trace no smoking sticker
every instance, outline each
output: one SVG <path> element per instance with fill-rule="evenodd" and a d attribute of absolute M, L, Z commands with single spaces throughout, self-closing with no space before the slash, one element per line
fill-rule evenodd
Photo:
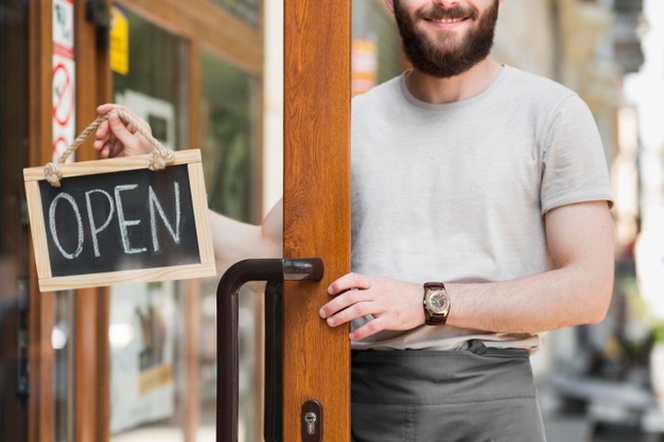
<path fill-rule="evenodd" d="M 74 105 L 74 90 L 73 86 L 72 75 L 65 63 L 61 62 L 54 67 L 53 76 L 53 117 L 56 122 L 62 126 L 66 126 L 70 122 Z"/>
<path fill-rule="evenodd" d="M 73 141 L 75 137 L 75 66 L 74 60 L 58 54 L 53 54 L 52 102 L 52 118 L 54 159 L 58 157 Z"/>

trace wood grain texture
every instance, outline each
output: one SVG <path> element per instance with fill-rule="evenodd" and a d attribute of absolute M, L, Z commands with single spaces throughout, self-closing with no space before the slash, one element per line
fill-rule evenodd
<path fill-rule="evenodd" d="M 117 172 L 143 169 L 147 169 L 150 162 L 151 154 L 126 157 L 122 157 L 84 161 L 78 161 L 75 163 L 68 163 L 60 165 L 59 168 L 63 178 Z M 201 162 L 201 152 L 197 149 L 193 149 L 174 152 L 174 160 L 169 165 L 173 166 L 195 162 Z M 24 169 L 23 173 L 25 182 L 45 180 L 44 166 L 38 166 Z"/>
<path fill-rule="evenodd" d="M 284 289 L 285 314 L 284 361 L 284 441 L 301 441 L 301 406 L 305 401 L 315 399 L 322 404 L 324 417 L 323 440 L 347 442 L 350 438 L 350 353 L 347 327 L 330 329 L 318 314 L 319 308 L 329 300 L 326 290 L 331 281 L 350 271 L 350 16 L 351 2 L 324 2 L 299 0 L 285 2 L 285 31 L 284 92 L 285 97 L 284 158 L 284 257 L 289 258 L 322 257 L 325 267 L 325 276 L 320 283 L 286 283 Z"/>
<path fill-rule="evenodd" d="M 53 374 L 54 362 L 51 335 L 55 317 L 54 312 L 55 300 L 54 293 L 40 294 L 37 290 L 37 275 L 36 268 L 31 266 L 30 270 L 29 353 L 30 375 L 29 373 L 30 391 L 28 402 L 28 442 L 49 442 L 53 440 L 54 428 L 54 403 Z M 30 2 L 28 7 L 30 48 L 29 55 L 29 164 L 46 164 L 52 153 L 52 1 Z M 28 246 L 30 263 L 34 258 L 32 243 Z"/>

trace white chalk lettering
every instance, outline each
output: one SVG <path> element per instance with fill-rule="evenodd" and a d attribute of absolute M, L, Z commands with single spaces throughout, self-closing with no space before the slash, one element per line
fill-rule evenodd
<path fill-rule="evenodd" d="M 111 224 L 115 209 L 112 196 L 107 192 L 101 189 L 93 189 L 85 193 L 87 210 L 93 245 L 94 253 L 95 257 L 100 257 L 101 255 L 99 248 L 98 234 L 107 228 Z M 109 214 L 107 218 L 101 226 L 102 227 L 97 227 L 95 223 L 93 209 L 90 195 L 94 193 L 99 193 L 105 196 L 109 205 Z"/>
<path fill-rule="evenodd" d="M 180 244 L 180 222 L 181 216 L 179 183 L 175 180 L 174 185 L 175 215 L 175 230 L 167 218 L 162 206 L 159 201 L 151 185 L 149 188 L 149 206 L 151 230 L 153 248 L 156 253 L 160 248 L 157 232 L 155 208 L 175 243 L 176 244 Z"/>
<path fill-rule="evenodd" d="M 124 252 L 127 254 L 136 254 L 146 252 L 148 248 L 132 248 L 129 241 L 129 237 L 127 227 L 139 225 L 141 220 L 126 220 L 121 197 L 121 192 L 137 189 L 138 185 L 136 184 L 129 184 L 127 185 L 122 185 L 114 187 L 114 192 L 117 210 L 119 224 Z"/>
<path fill-rule="evenodd" d="M 84 240 L 83 224 L 81 214 L 77 204 L 73 197 L 67 193 L 61 193 L 54 198 L 49 207 L 49 227 L 55 245 L 62 255 L 64 257 L 71 260 L 77 257 L 82 253 Z M 78 240 L 77 249 L 72 253 L 68 253 L 62 246 L 59 240 L 56 224 L 56 211 L 59 199 L 63 199 L 69 202 L 74 212 L 77 223 L 77 228 Z"/>

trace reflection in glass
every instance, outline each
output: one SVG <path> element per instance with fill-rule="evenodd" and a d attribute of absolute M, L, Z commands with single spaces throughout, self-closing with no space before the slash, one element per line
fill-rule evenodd
<path fill-rule="evenodd" d="M 257 117 L 257 80 L 246 72 L 207 52 L 201 54 L 201 144 L 204 172 L 210 208 L 238 220 L 249 222 L 257 222 L 257 147 L 255 138 Z M 240 399 L 239 422 L 239 437 L 241 441 L 260 440 L 255 433 L 260 413 L 254 412 L 261 406 L 255 401 L 260 389 L 256 384 L 257 370 L 257 348 L 260 344 L 260 329 L 256 319 L 259 307 L 256 294 L 248 292 L 239 294 L 239 385 Z M 201 307 L 200 392 L 202 404 L 201 426 L 205 429 L 214 429 L 216 404 L 216 286 L 218 279 L 207 281 L 201 285 Z"/>
<path fill-rule="evenodd" d="M 127 284 L 113 286 L 111 290 L 110 323 L 108 332 L 111 354 L 111 414 L 110 418 L 111 440 L 117 442 L 140 440 L 183 441 L 183 405 L 189 393 L 184 387 L 185 368 L 183 337 L 186 333 L 183 326 L 182 312 L 186 311 L 187 297 L 182 294 L 177 283 L 171 281 L 145 284 Z M 188 121 L 188 115 L 184 115 L 188 83 L 184 74 L 188 64 L 188 45 L 186 41 L 125 10 L 120 10 L 128 24 L 129 57 L 127 72 L 113 74 L 113 94 L 115 102 L 123 104 L 151 124 L 155 137 L 167 148 L 176 149 L 184 145 L 183 140 L 187 139 L 186 126 L 181 121 Z"/>
<path fill-rule="evenodd" d="M 225 8 L 251 26 L 255 27 L 259 26 L 260 8 L 263 0 L 211 0 L 215 3 Z"/>
<path fill-rule="evenodd" d="M 73 332 L 75 300 L 75 291 L 68 290 L 56 293 L 55 317 L 54 326 L 51 332 L 51 341 L 54 358 L 54 375 L 53 382 L 55 406 L 55 441 L 62 442 L 73 440 L 74 436 L 73 426 L 74 422 L 74 405 L 73 400 L 74 378 L 74 351 Z"/>
<path fill-rule="evenodd" d="M 238 220 L 250 222 L 255 221 L 256 217 L 254 200 L 252 196 L 256 193 L 255 181 L 257 152 L 255 139 L 256 111 L 256 80 L 245 72 L 207 52 L 203 52 L 201 58 L 201 144 L 204 172 L 210 208 Z"/>

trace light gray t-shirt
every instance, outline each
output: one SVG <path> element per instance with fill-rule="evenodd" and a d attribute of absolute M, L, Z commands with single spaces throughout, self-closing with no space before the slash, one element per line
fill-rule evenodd
<path fill-rule="evenodd" d="M 543 272 L 551 268 L 545 237 L 544 216 L 551 209 L 576 202 L 612 199 L 607 166 L 596 124 L 587 106 L 576 93 L 552 81 L 506 66 L 492 85 L 475 97 L 450 104 L 435 105 L 417 100 L 407 91 L 403 74 L 352 100 L 352 270 L 357 273 L 386 276 L 399 280 L 418 283 L 429 281 L 458 282 L 497 282 Z M 452 327 L 421 326 L 409 331 L 383 331 L 353 346 L 358 349 L 459 349 L 468 339 L 481 338 L 488 346 L 525 348 L 534 351 L 541 345 L 541 334 L 495 334 Z M 537 297 L 535 292 L 526 295 Z"/>

